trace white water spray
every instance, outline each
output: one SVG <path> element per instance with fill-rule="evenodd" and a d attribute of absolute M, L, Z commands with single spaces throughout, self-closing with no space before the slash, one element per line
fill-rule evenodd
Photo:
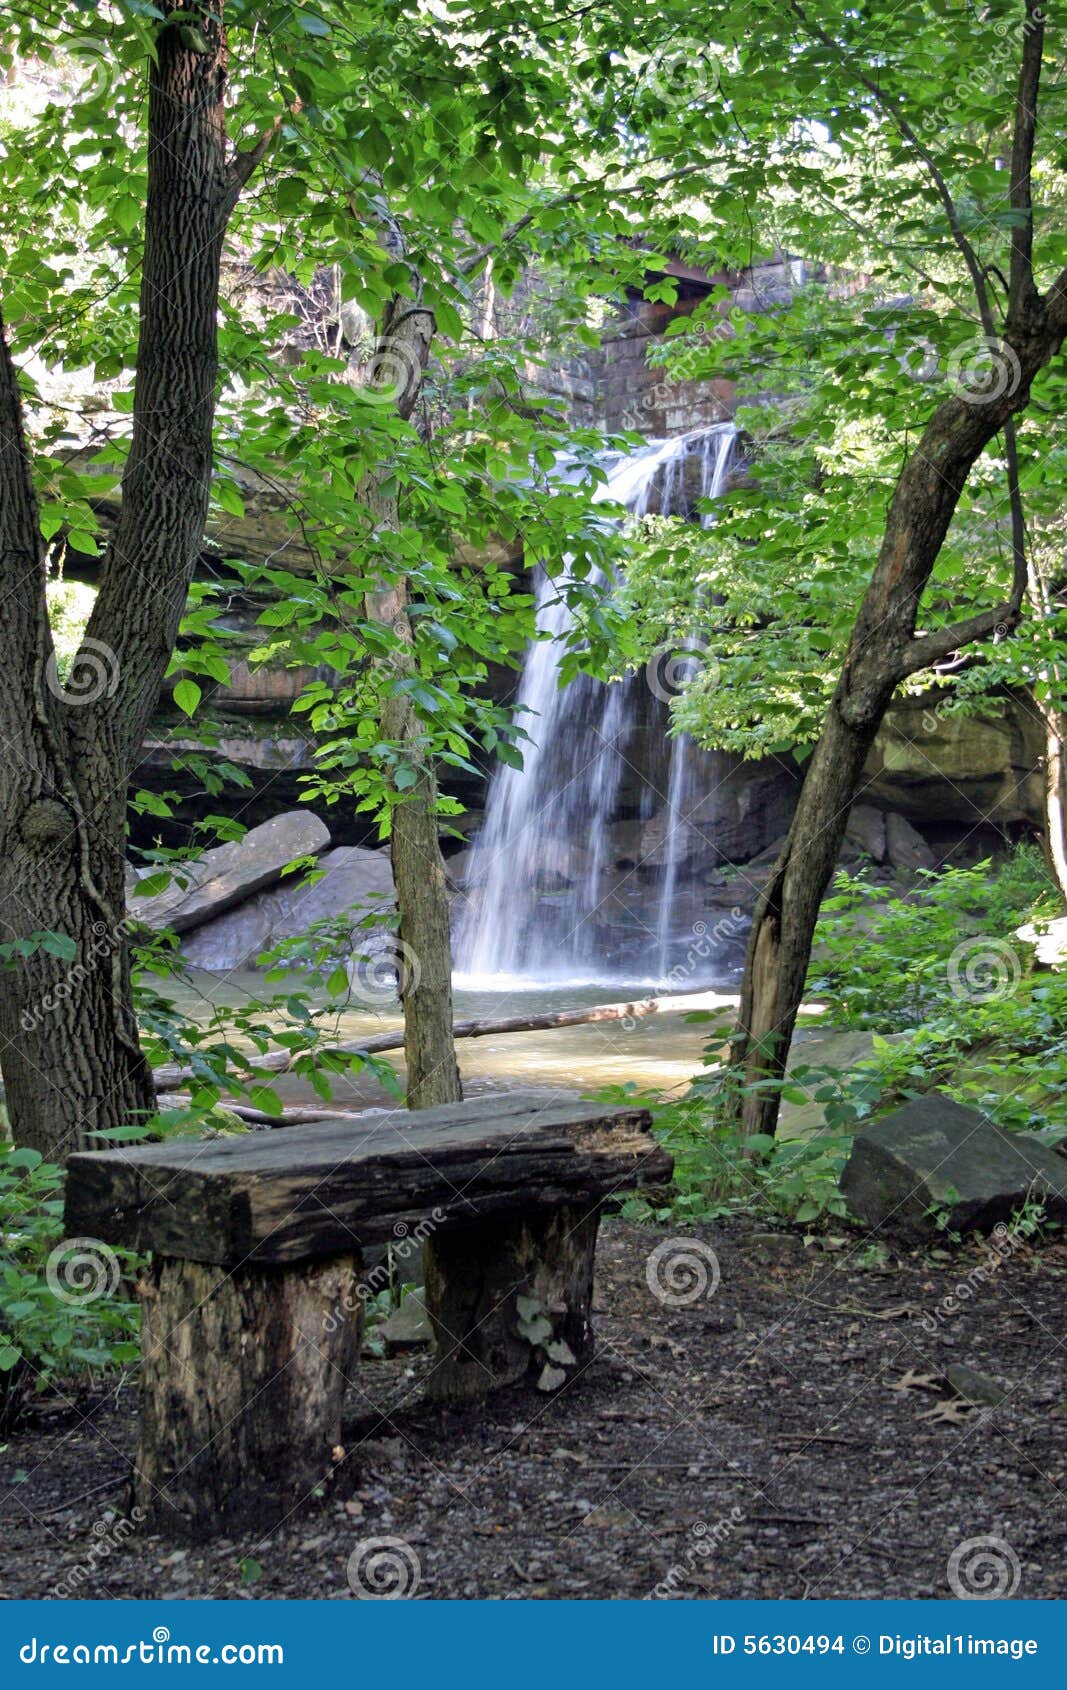
<path fill-rule="evenodd" d="M 634 724 L 636 678 L 607 685 L 582 675 L 560 689 L 560 663 L 574 619 L 557 581 L 542 572 L 536 589 L 539 637 L 528 649 L 516 703 L 531 741 L 524 743 L 522 769 L 500 764 L 491 781 L 483 827 L 474 845 L 467 880 L 472 896 L 456 941 L 457 970 L 465 985 L 610 979 L 597 918 L 609 865 L 610 835 L 627 766 L 624 752 Z M 636 516 L 645 515 L 657 484 L 661 514 L 679 510 L 687 458 L 698 460 L 698 496 L 712 500 L 722 493 L 729 471 L 736 433 L 733 424 L 722 424 L 644 447 L 612 464 L 594 500 L 622 505 Z M 665 975 L 669 964 L 671 905 L 691 835 L 685 819 L 697 801 L 694 747 L 688 735 L 669 739 L 669 765 L 663 811 L 663 880 L 657 932 L 647 932 L 647 973 Z"/>

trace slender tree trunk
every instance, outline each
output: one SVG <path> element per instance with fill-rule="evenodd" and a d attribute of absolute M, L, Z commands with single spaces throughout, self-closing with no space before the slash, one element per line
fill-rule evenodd
<path fill-rule="evenodd" d="M 382 712 L 382 737 L 397 746 L 403 763 L 414 771 L 417 779 L 392 809 L 390 846 L 398 913 L 398 976 L 403 1015 L 408 1108 L 416 1109 L 458 1101 L 463 1097 L 454 1046 L 449 903 L 439 840 L 436 781 L 431 761 L 424 748 L 421 724 L 406 693 L 391 692 Z M 368 599 L 368 608 L 377 619 L 392 623 L 399 647 L 389 664 L 394 679 L 415 673 L 410 651 L 412 634 L 402 585 Z"/>
<path fill-rule="evenodd" d="M 367 595 L 367 615 L 393 628 L 396 646 L 384 665 L 390 676 L 381 721 L 383 738 L 397 748 L 398 765 L 408 768 L 415 777 L 392 808 L 391 856 L 398 906 L 398 973 L 404 1017 L 408 1108 L 417 1109 L 461 1100 L 462 1092 L 454 1045 L 449 902 L 439 839 L 436 776 L 423 729 L 408 692 L 396 687 L 416 674 L 406 579 Z M 391 393 L 398 413 L 407 420 L 417 404 L 433 329 L 433 316 L 420 306 L 421 288 L 413 271 L 413 297 L 395 296 L 386 311 L 372 361 L 371 382 Z M 382 476 L 369 476 L 365 498 L 379 530 L 398 532 L 401 524 L 396 494 L 382 492 Z M 403 259 L 403 241 L 395 225 L 388 226 L 384 237 L 394 257 Z"/>
<path fill-rule="evenodd" d="M 221 3 L 164 0 L 148 99 L 148 179 L 133 431 L 119 519 L 103 565 L 100 591 L 79 653 L 64 684 L 58 677 L 45 599 L 45 563 L 15 375 L 6 346 L 0 359 L 0 586 L 3 600 L 0 731 L 8 747 L 0 771 L 0 934 L 6 942 L 49 931 L 74 941 L 73 962 L 39 951 L 8 970 L 0 980 L 0 1052 L 13 1135 L 58 1160 L 86 1136 L 134 1120 L 155 1109 L 151 1077 L 140 1049 L 131 998 L 124 909 L 125 793 L 173 648 L 204 526 L 209 499 L 217 359 L 216 317 L 221 246 L 231 208 L 269 141 L 227 160 L 223 101 L 226 61 Z"/>

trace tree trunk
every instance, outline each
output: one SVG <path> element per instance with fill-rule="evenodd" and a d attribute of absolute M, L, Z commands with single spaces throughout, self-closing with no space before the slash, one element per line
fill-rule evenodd
<path fill-rule="evenodd" d="M 398 973 L 404 1018 L 408 1108 L 418 1109 L 461 1100 L 462 1092 L 454 1046 L 449 902 L 439 841 L 436 776 L 423 731 L 409 694 L 395 687 L 416 674 L 406 580 L 402 579 L 366 596 L 367 615 L 392 627 L 397 645 L 384 664 L 393 687 L 386 695 L 381 722 L 383 739 L 396 747 L 397 763 L 414 773 L 414 782 L 400 794 L 391 815 L 391 856 L 398 905 Z M 433 329 L 432 315 L 418 306 L 421 292 L 417 275 L 412 273 L 414 299 L 397 295 L 387 308 L 372 360 L 372 383 L 392 388 L 397 412 L 407 420 L 417 402 Z M 382 492 L 382 475 L 370 474 L 365 499 L 379 530 L 398 532 L 401 525 L 396 494 Z M 401 232 L 391 223 L 385 230 L 385 241 L 395 258 L 403 259 Z"/>
<path fill-rule="evenodd" d="M 755 908 L 732 1053 L 733 1086 L 761 1088 L 743 1091 L 731 1100 L 735 1119 L 744 1131 L 773 1133 L 780 1103 L 775 1083 L 784 1072 L 796 1019 L 801 1004 L 819 907 L 834 870 L 846 830 L 853 795 L 885 707 L 875 721 L 852 727 L 832 709 L 808 770 L 782 854 Z"/>
<path fill-rule="evenodd" d="M 781 857 L 757 905 L 746 958 L 739 1016 L 731 1054 L 731 1089 L 725 1104 L 730 1118 L 746 1132 L 774 1133 L 779 1109 L 779 1091 L 802 994 L 820 902 L 833 873 L 856 787 L 870 748 L 898 684 L 970 642 L 1017 623 L 1026 578 L 1017 576 L 1009 603 L 931 633 L 915 634 L 916 620 L 922 597 L 973 464 L 1008 418 L 1026 407 L 1033 377 L 1061 347 L 1067 325 L 1063 289 L 1058 283 L 1047 299 L 1006 330 L 1004 356 L 1014 374 L 999 397 L 952 397 L 939 405 L 903 469 L 890 504 L 880 552 L 852 632 L 844 665 L 802 788 L 797 810 Z"/>
<path fill-rule="evenodd" d="M 56 1160 L 84 1136 L 136 1119 L 155 1108 L 152 1082 L 138 1044 L 131 997 L 124 910 L 125 790 L 166 672 L 203 533 L 210 487 L 217 359 L 216 319 L 221 248 L 229 213 L 268 141 L 227 161 L 223 99 L 226 57 L 220 5 L 164 0 L 148 99 L 148 180 L 132 437 L 119 518 L 102 567 L 100 590 L 79 652 L 65 683 L 58 676 L 45 598 L 45 563 L 16 380 L 6 343 L 0 356 L 0 584 L 4 606 L 0 680 L 0 733 L 8 747 L 0 771 L 0 939 L 24 939 L 34 932 L 63 933 L 77 948 L 72 964 L 38 951 L 0 978 L 2 1061 L 13 1136 Z"/>

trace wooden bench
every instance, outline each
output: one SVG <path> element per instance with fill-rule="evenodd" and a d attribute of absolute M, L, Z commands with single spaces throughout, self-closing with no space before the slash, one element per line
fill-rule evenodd
<path fill-rule="evenodd" d="M 646 1110 L 606 1108 L 541 1092 L 515 1092 L 413 1113 L 400 1110 L 367 1120 L 333 1120 L 213 1140 L 181 1140 L 72 1156 L 67 1170 L 66 1233 L 153 1254 L 142 1286 L 141 1419 L 133 1498 L 153 1525 L 179 1534 L 272 1522 L 317 1489 L 339 1457 L 344 1391 L 355 1375 L 362 1340 L 365 1248 L 412 1236 L 423 1239 L 427 1304 L 437 1344 L 428 1393 L 442 1403 L 462 1403 L 523 1379 L 554 1390 L 587 1364 L 592 1354 L 591 1305 L 595 1244 L 600 1214 L 618 1193 L 669 1179 L 673 1160 L 651 1137 Z"/>

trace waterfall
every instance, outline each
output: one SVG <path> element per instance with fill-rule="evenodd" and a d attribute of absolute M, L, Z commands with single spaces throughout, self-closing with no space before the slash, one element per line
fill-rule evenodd
<path fill-rule="evenodd" d="M 581 674 L 562 690 L 559 686 L 560 662 L 574 620 L 557 581 L 540 570 L 536 588 L 537 638 L 527 651 L 516 703 L 527 734 L 521 770 L 501 763 L 491 780 L 483 826 L 473 845 L 466 881 L 470 893 L 456 941 L 457 971 L 470 984 L 492 977 L 495 982 L 610 979 L 598 920 L 611 870 L 611 824 L 618 819 L 620 791 L 629 772 L 625 749 L 633 731 L 643 681 L 634 676 L 608 685 Z M 644 516 L 657 486 L 661 513 L 680 510 L 688 459 L 698 460 L 698 496 L 711 499 L 721 494 L 728 473 L 736 431 L 732 424 L 720 424 L 669 440 L 651 442 L 629 456 L 607 460 L 606 480 L 592 496 Z M 671 737 L 663 810 L 662 890 L 656 929 L 643 921 L 635 939 L 647 960 L 641 974 L 667 973 L 671 940 L 670 907 L 687 852 L 688 829 L 685 820 L 696 800 L 693 746 L 687 735 Z"/>

